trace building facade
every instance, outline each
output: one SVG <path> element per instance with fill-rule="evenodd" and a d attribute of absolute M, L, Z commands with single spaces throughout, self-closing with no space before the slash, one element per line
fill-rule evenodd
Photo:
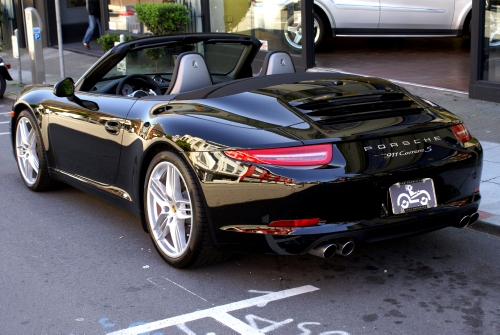
<path fill-rule="evenodd" d="M 303 70 L 314 65 L 314 49 L 311 41 L 314 37 L 313 20 L 313 1 L 299 0 L 282 1 L 246 0 L 101 0 L 101 21 L 105 31 L 141 36 L 148 34 L 147 30 L 137 19 L 134 8 L 136 3 L 146 3 L 177 2 L 185 4 L 190 9 L 191 23 L 185 28 L 186 32 L 230 32 L 244 34 L 259 38 L 263 42 L 262 53 L 256 61 L 257 65 L 267 51 L 280 49 L 291 52 L 298 69 Z M 471 57 L 469 94 L 470 98 L 500 102 L 500 0 L 473 0 L 471 32 Z M 20 32 L 20 47 L 26 47 L 23 20 L 23 10 L 27 7 L 33 7 L 37 9 L 44 23 L 43 40 L 44 47 L 57 45 L 57 27 L 54 1 L 38 0 L 1 0 L 4 9 L 2 30 L 6 50 L 10 47 L 10 36 L 15 28 Z M 88 26 L 88 16 L 85 5 L 85 0 L 59 0 L 63 40 L 65 43 L 81 41 Z M 302 49 L 290 47 L 295 41 L 304 45 Z M 98 38 L 96 29 L 94 38 Z"/>

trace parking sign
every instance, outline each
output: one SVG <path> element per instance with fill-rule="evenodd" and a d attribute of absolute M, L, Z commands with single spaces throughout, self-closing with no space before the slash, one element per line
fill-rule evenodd
<path fill-rule="evenodd" d="M 34 38 L 35 42 L 37 40 L 41 40 L 41 36 L 40 29 L 39 27 L 33 27 Z"/>

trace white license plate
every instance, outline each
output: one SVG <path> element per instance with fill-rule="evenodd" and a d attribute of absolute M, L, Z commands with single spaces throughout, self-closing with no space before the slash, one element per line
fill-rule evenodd
<path fill-rule="evenodd" d="M 392 185 L 389 189 L 392 205 L 393 214 L 399 214 L 412 212 L 429 208 L 436 207 L 437 204 L 433 180 L 429 178 L 422 179 L 402 182 Z"/>

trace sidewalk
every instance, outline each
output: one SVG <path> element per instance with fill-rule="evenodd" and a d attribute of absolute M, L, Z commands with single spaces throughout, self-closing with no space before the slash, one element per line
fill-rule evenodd
<path fill-rule="evenodd" d="M 480 140 L 484 150 L 484 162 L 481 180 L 481 190 L 482 198 L 479 210 L 480 216 L 478 221 L 470 228 L 500 237 L 500 104 L 469 99 L 467 95 L 457 91 L 448 91 L 437 88 L 415 86 L 408 83 L 399 83 L 413 93 L 431 101 L 453 112 L 463 119 L 470 132 Z M 72 43 L 65 46 L 64 54 L 65 72 L 65 77 L 71 77 L 76 81 L 103 53 L 96 41 L 91 41 L 91 50 L 84 49 L 81 43 Z M 18 68 L 18 60 L 13 58 L 11 52 L 0 52 L 1 56 L 5 62 L 11 64 L 10 73 L 14 81 L 7 82 L 7 87 L 3 102 L 11 104 L 23 88 L 19 83 Z M 59 52 L 57 48 L 44 48 L 44 52 L 46 79 L 46 84 L 54 84 L 61 79 Z M 32 84 L 30 59 L 27 50 L 23 48 L 21 55 L 22 82 L 27 85 Z M 316 68 L 312 71 L 328 72 L 333 70 L 326 68 Z"/>

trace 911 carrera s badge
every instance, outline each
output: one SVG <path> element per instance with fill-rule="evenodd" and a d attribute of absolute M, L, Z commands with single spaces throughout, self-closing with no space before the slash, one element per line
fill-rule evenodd
<path fill-rule="evenodd" d="M 424 209 L 435 207 L 437 206 L 436 198 L 433 180 L 429 178 L 425 178 L 420 180 L 415 180 L 397 183 L 393 185 L 389 188 L 390 197 L 392 202 L 393 213 L 396 214 L 407 213 Z"/>

